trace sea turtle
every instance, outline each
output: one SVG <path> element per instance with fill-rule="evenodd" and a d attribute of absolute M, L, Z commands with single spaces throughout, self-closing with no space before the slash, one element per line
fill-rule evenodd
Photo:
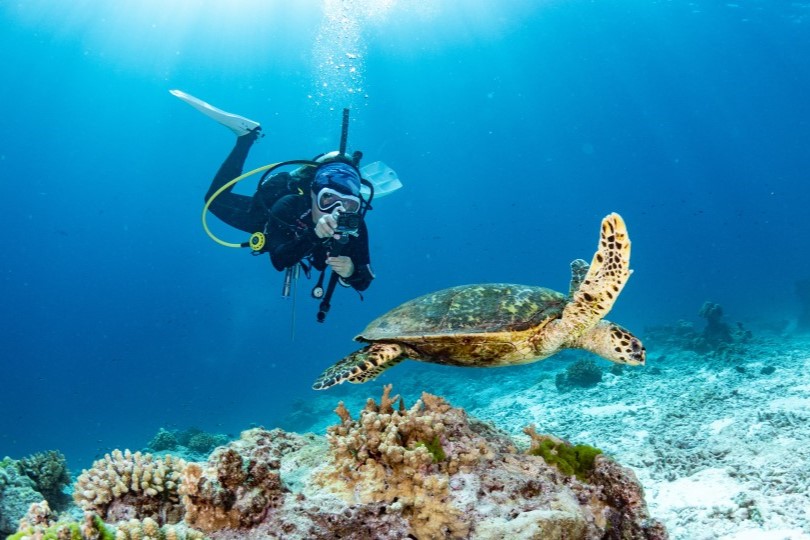
<path fill-rule="evenodd" d="M 624 220 L 613 212 L 602 220 L 599 245 L 590 265 L 580 259 L 571 263 L 572 278 L 568 295 L 541 287 L 500 283 L 457 286 L 428 294 L 404 303 L 371 322 L 355 340 L 370 343 L 328 368 L 316 381 L 312 388 L 320 390 L 345 382 L 362 383 L 376 378 L 380 373 L 407 358 L 419 361 L 448 365 L 474 367 L 494 367 L 527 363 L 544 359 L 565 348 L 582 348 L 619 364 L 644 365 L 646 352 L 641 341 L 624 328 L 604 320 L 630 275 L 629 262 L 631 248 Z"/>

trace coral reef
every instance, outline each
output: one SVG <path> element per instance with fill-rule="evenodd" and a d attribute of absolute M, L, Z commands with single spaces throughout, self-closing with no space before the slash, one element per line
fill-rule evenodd
<path fill-rule="evenodd" d="M 183 509 L 180 504 L 178 490 L 182 472 L 186 465 L 185 461 L 168 455 L 162 458 L 155 459 L 151 454 L 132 453 L 128 450 L 116 450 L 95 462 L 90 470 L 84 470 L 75 484 L 73 497 L 77 505 L 87 511 L 95 512 L 102 518 L 113 521 L 124 519 L 149 517 L 161 523 L 176 523 L 183 518 Z"/>
<path fill-rule="evenodd" d="M 80 540 L 177 540 L 209 538 L 213 540 L 313 540 L 341 538 L 363 540 L 502 539 L 664 540 L 668 536 L 662 525 L 648 516 L 641 487 L 633 474 L 591 447 L 571 444 L 527 427 L 529 443 L 519 442 L 434 395 L 426 393 L 408 408 L 388 385 L 378 402 L 370 398 L 356 420 L 341 401 L 335 411 L 341 421 L 329 428 L 326 438 L 258 428 L 243 432 L 238 440 L 216 448 L 205 462 L 186 462 L 168 455 L 158 459 L 149 454 L 114 451 L 83 472 L 74 486 L 74 500 L 85 511 L 83 519 L 56 518 L 45 501 L 31 505 L 13 540 L 41 538 Z"/>
<path fill-rule="evenodd" d="M 269 431 L 257 428 L 242 433 L 240 439 L 216 449 L 205 464 L 190 463 L 184 473 L 181 490 L 186 511 L 186 522 L 204 531 L 214 531 L 227 528 L 251 527 L 261 521 L 269 509 L 280 506 L 287 491 L 281 484 L 279 473 L 281 455 L 299 449 L 307 443 L 305 438 L 279 430 Z"/>
<path fill-rule="evenodd" d="M 575 387 L 592 387 L 602 381 L 602 370 L 592 358 L 581 358 L 567 367 L 566 371 L 557 375 L 555 381 L 557 389 L 561 391 L 565 391 Z"/>
<path fill-rule="evenodd" d="M 470 531 L 460 509 L 451 504 L 449 486 L 450 476 L 457 473 L 469 473 L 480 460 L 493 459 L 496 451 L 481 438 L 465 432 L 466 417 L 462 411 L 455 409 L 439 398 L 426 394 L 407 411 L 398 396 L 390 397 L 390 386 L 386 386 L 379 405 L 370 399 L 356 422 L 341 403 L 336 412 L 343 421 L 327 430 L 332 454 L 331 467 L 321 472 L 317 480 L 326 489 L 346 495 L 349 502 L 384 503 L 407 518 L 416 536 L 421 538 L 464 537 Z M 400 411 L 392 408 L 399 401 Z M 429 444 L 435 449 L 432 453 Z"/>
<path fill-rule="evenodd" d="M 158 432 L 148 444 L 148 448 L 153 451 L 158 452 L 175 450 L 179 443 L 175 433 L 160 427 Z"/>
<path fill-rule="evenodd" d="M 71 480 L 64 455 L 57 451 L 49 451 L 34 454 L 20 459 L 17 463 L 18 469 L 33 481 L 36 489 L 54 508 L 63 508 L 70 499 L 63 493 L 63 489 L 69 485 Z"/>
<path fill-rule="evenodd" d="M 56 508 L 63 508 L 70 500 L 61 490 L 70 482 L 64 457 L 61 453 L 54 451 L 36 454 L 17 461 L 7 457 L 0 461 L 0 538 L 15 531 L 20 520 L 25 514 L 31 504 L 46 500 Z"/>
<path fill-rule="evenodd" d="M 728 344 L 733 342 L 731 328 L 726 322 L 722 321 L 723 311 L 722 307 L 718 304 L 707 301 L 703 305 L 699 311 L 699 315 L 706 320 L 706 325 L 703 331 L 702 335 L 706 348 L 714 348 L 721 345 Z"/>
<path fill-rule="evenodd" d="M 698 315 L 707 321 L 703 330 L 698 331 L 692 323 L 687 321 L 679 321 L 674 325 L 654 327 L 646 329 L 645 338 L 659 349 L 668 347 L 694 351 L 699 353 L 712 355 L 725 359 L 737 360 L 745 356 L 745 348 L 753 338 L 753 333 L 738 321 L 734 326 L 729 324 L 723 320 L 724 309 L 718 304 L 706 301 L 699 310 Z"/>
<path fill-rule="evenodd" d="M 113 525 L 108 525 L 98 515 L 87 511 L 79 522 L 66 517 L 58 519 L 45 502 L 31 505 L 26 515 L 21 521 L 16 533 L 9 536 L 7 540 L 34 540 L 38 539 L 69 540 L 204 540 L 205 536 L 202 532 L 189 528 L 182 524 L 161 526 L 152 518 L 126 520 Z"/>
<path fill-rule="evenodd" d="M 566 474 L 540 457 L 518 451 L 509 437 L 480 422 L 471 421 L 463 410 L 452 407 L 443 399 L 426 393 L 408 410 L 397 396 L 391 398 L 388 385 L 378 405 L 371 399 L 355 421 L 341 403 L 336 411 L 342 423 L 329 429 L 330 462 L 314 476 L 315 483 L 339 496 L 348 503 L 384 505 L 386 514 L 400 514 L 411 528 L 402 533 L 419 538 L 667 538 L 663 526 L 648 517 L 643 500 L 643 491 L 632 473 L 604 456 L 583 456 L 582 461 L 590 461 L 588 482 Z M 436 461 L 424 442 L 439 438 L 444 455 L 444 460 Z M 531 430 L 537 440 L 545 439 Z"/>
<path fill-rule="evenodd" d="M 193 427 L 185 430 L 168 430 L 162 427 L 149 443 L 145 451 L 157 453 L 171 451 L 173 455 L 181 456 L 191 461 L 204 460 L 215 447 L 226 444 L 232 438 L 227 435 L 211 433 Z"/>

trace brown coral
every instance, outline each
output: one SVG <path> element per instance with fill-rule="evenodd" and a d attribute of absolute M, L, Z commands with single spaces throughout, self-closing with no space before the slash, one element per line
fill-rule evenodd
<path fill-rule="evenodd" d="M 281 506 L 287 489 L 282 486 L 279 475 L 280 458 L 286 452 L 303 446 L 302 438 L 279 430 L 267 431 L 259 428 L 242 432 L 240 439 L 215 450 L 205 464 L 193 463 L 187 466 L 182 482 L 181 491 L 186 511 L 186 523 L 207 532 L 228 528 L 236 528 L 253 526 L 264 518 L 269 509 Z"/>
<path fill-rule="evenodd" d="M 113 520 L 135 517 L 141 518 L 150 517 L 162 523 L 175 523 L 182 518 L 182 508 L 180 504 L 178 489 L 182 472 L 186 465 L 184 460 L 168 455 L 163 458 L 155 458 L 150 454 L 132 453 L 128 450 L 116 450 L 95 462 L 90 470 L 83 470 L 74 487 L 74 501 L 83 509 L 97 513 L 102 518 Z"/>
<path fill-rule="evenodd" d="M 328 429 L 331 461 L 314 476 L 314 482 L 354 506 L 381 505 L 387 514 L 399 514 L 407 520 L 412 535 L 421 539 L 467 538 L 584 539 L 666 539 L 664 528 L 647 516 L 640 485 L 630 473 L 607 458 L 600 458 L 599 465 L 587 482 L 562 473 L 539 457 L 518 452 L 510 438 L 485 424 L 469 419 L 463 410 L 451 407 L 443 398 L 424 393 L 414 406 L 404 411 L 398 396 L 390 397 L 391 386 L 386 386 L 379 406 L 371 399 L 355 421 L 341 403 L 336 411 L 342 422 Z M 435 437 L 440 449 L 431 443 Z M 400 410 L 393 407 L 399 400 Z"/>
<path fill-rule="evenodd" d="M 347 501 L 367 504 L 384 502 L 408 518 L 416 535 L 425 538 L 463 538 L 469 530 L 460 511 L 450 503 L 449 482 L 451 475 L 470 470 L 472 466 L 495 455 L 494 449 L 481 438 L 472 438 L 460 428 L 467 425 L 466 415 L 462 410 L 452 408 L 441 398 L 426 393 L 407 411 L 399 397 L 390 397 L 391 385 L 387 385 L 379 405 L 370 398 L 355 422 L 341 403 L 336 411 L 341 420 L 341 424 L 328 428 L 328 438 L 332 453 L 332 463 L 315 478 L 322 486 L 344 497 Z M 393 410 L 398 400 L 401 409 Z"/>
<path fill-rule="evenodd" d="M 116 524 L 115 540 L 202 540 L 206 537 L 202 532 L 192 529 L 180 524 L 176 525 L 165 525 L 161 527 L 157 522 L 149 518 L 142 520 L 132 519 Z"/>

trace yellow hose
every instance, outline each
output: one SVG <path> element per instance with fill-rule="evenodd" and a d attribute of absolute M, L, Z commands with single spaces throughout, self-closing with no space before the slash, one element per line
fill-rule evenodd
<path fill-rule="evenodd" d="M 210 230 L 207 224 L 207 212 L 212 202 L 223 192 L 237 183 L 257 173 L 271 169 L 283 163 L 279 162 L 260 167 L 246 173 L 230 181 L 218 189 L 205 203 L 202 213 L 202 224 L 205 231 L 212 240 L 225 247 L 238 248 L 244 247 L 244 243 L 237 243 L 227 242 L 216 237 Z"/>

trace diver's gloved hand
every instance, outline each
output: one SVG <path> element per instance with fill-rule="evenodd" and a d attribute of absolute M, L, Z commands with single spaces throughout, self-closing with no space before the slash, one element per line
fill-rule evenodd
<path fill-rule="evenodd" d="M 315 229 L 315 233 L 318 237 L 323 239 L 331 237 L 339 240 L 340 235 L 335 232 L 337 225 L 337 220 L 333 214 L 326 214 L 321 217 L 316 224 Z"/>
<path fill-rule="evenodd" d="M 355 267 L 351 258 L 347 256 L 339 256 L 333 257 L 331 256 L 326 258 L 325 263 L 329 265 L 334 272 L 343 278 L 348 278 L 354 273 Z"/>

